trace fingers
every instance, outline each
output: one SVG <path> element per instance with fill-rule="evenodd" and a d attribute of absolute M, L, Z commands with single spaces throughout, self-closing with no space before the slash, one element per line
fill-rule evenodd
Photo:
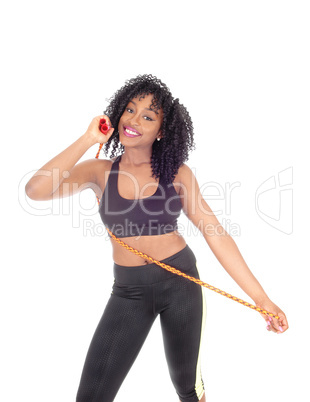
<path fill-rule="evenodd" d="M 277 314 L 279 317 L 279 319 L 276 319 L 269 316 L 266 319 L 267 327 L 265 328 L 269 331 L 274 332 L 278 334 L 280 334 L 284 332 L 288 329 L 288 325 L 287 320 L 284 313 L 282 312 L 277 313 Z"/>
<path fill-rule="evenodd" d="M 267 321 L 267 327 L 266 327 L 268 331 L 274 332 L 276 333 L 281 332 L 280 327 L 278 324 L 277 327 L 273 319 L 269 316 L 266 321 Z"/>
<path fill-rule="evenodd" d="M 273 332 L 279 334 L 284 333 L 288 328 L 288 322 L 286 317 L 283 311 L 275 304 L 269 299 L 268 299 L 264 301 L 265 302 L 255 304 L 263 310 L 269 311 L 271 313 L 279 318 L 275 318 L 261 313 L 266 323 L 266 329 L 271 332 Z"/>
<path fill-rule="evenodd" d="M 101 138 L 102 138 L 101 142 L 106 143 L 112 135 L 114 131 L 114 127 L 113 129 L 112 127 L 108 129 L 108 131 L 103 134 L 100 135 L 102 135 Z"/>
<path fill-rule="evenodd" d="M 282 328 L 282 332 L 284 332 L 289 328 L 287 319 L 284 313 L 282 312 L 280 312 L 278 313 L 279 317 L 279 326 L 283 327 Z"/>

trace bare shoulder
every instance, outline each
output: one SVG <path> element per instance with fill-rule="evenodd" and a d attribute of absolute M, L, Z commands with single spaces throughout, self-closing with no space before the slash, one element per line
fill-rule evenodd
<path fill-rule="evenodd" d="M 180 183 L 186 183 L 186 182 L 194 177 L 194 174 L 191 169 L 187 164 L 182 164 L 179 169 L 175 179 L 175 182 Z"/>
<path fill-rule="evenodd" d="M 94 181 L 98 184 L 102 184 L 102 180 L 104 180 L 104 177 L 110 172 L 112 165 L 113 161 L 109 159 L 92 159 L 85 161 L 86 166 L 84 167 L 93 173 Z"/>
<path fill-rule="evenodd" d="M 186 187 L 189 191 L 190 185 L 192 188 L 192 186 L 195 181 L 195 177 L 191 169 L 188 165 L 184 164 L 183 163 L 180 167 L 173 183 L 174 186 L 176 191 L 179 195 L 184 194 L 185 189 Z"/>
<path fill-rule="evenodd" d="M 108 159 L 93 159 L 88 161 L 89 165 L 89 169 L 91 169 L 93 173 L 94 181 L 97 185 L 98 186 L 95 192 L 96 192 L 97 196 L 101 197 L 106 185 L 108 177 L 112 167 L 113 161 L 114 160 Z"/>

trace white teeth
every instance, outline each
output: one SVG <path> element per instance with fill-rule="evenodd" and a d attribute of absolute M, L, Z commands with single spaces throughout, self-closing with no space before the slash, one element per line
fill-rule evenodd
<path fill-rule="evenodd" d="M 130 130 L 126 128 L 125 131 L 130 134 L 133 135 L 139 135 L 139 134 Z"/>

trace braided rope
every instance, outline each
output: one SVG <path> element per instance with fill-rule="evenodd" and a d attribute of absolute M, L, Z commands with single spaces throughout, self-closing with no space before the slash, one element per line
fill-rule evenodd
<path fill-rule="evenodd" d="M 106 229 L 110 236 L 119 244 L 134 254 L 139 256 L 152 262 L 166 270 L 175 274 L 183 277 L 199 285 L 215 292 L 224 296 L 245 306 L 257 311 L 262 314 L 279 319 L 279 316 L 267 311 L 260 308 L 226 292 L 196 278 L 192 277 L 177 269 L 169 265 L 156 260 L 150 256 L 146 254 L 141 252 L 134 248 L 130 246 L 118 238 L 107 228 Z M 100 144 L 96 157 L 98 159 L 100 151 L 103 145 L 104 144 Z M 99 197 L 96 196 L 98 204 L 99 206 L 100 201 Z"/>
<path fill-rule="evenodd" d="M 100 143 L 99 146 L 99 148 L 95 158 L 97 158 L 98 160 L 99 156 L 99 155 L 103 145 L 103 143 Z"/>
<path fill-rule="evenodd" d="M 95 158 L 98 159 L 99 157 L 100 152 L 103 146 L 103 143 L 100 143 L 99 146 L 99 148 Z M 99 206 L 100 203 L 100 200 L 98 196 L 96 194 L 96 198 Z"/>

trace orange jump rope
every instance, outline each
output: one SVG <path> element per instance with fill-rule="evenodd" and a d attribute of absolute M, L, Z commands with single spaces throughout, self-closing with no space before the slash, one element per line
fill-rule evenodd
<path fill-rule="evenodd" d="M 130 246 L 118 238 L 106 227 L 107 231 L 111 237 L 115 241 L 126 249 L 135 254 L 141 257 L 154 263 L 164 269 L 175 274 L 183 277 L 199 285 L 207 288 L 213 291 L 239 303 L 245 306 L 257 311 L 262 314 L 279 319 L 279 316 L 267 311 L 260 308 L 226 292 L 196 278 L 192 277 L 177 269 L 171 266 L 161 262 L 142 252 Z M 102 133 L 106 134 L 109 128 L 107 124 L 105 119 L 101 119 L 99 124 L 99 128 Z M 103 145 L 102 142 L 99 146 L 99 149 L 96 155 L 97 160 Z M 98 206 L 100 201 L 97 195 Z"/>

